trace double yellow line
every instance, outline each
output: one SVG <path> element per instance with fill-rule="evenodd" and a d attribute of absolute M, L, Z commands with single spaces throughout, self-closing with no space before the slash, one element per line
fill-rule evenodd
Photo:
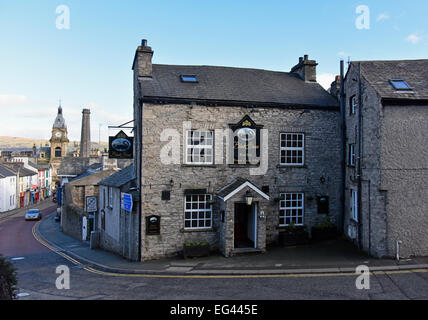
<path fill-rule="evenodd" d="M 289 274 L 268 274 L 246 275 L 182 275 L 148 274 L 117 273 L 101 271 L 84 265 L 83 264 L 52 246 L 44 240 L 37 234 L 36 229 L 41 221 L 40 221 L 33 226 L 32 231 L 34 237 L 37 241 L 50 250 L 61 256 L 75 265 L 80 266 L 85 270 L 92 273 L 104 276 L 115 277 L 153 278 L 164 278 L 209 279 L 223 279 L 246 278 L 297 278 L 320 277 L 327 277 L 350 276 L 354 277 L 359 276 L 359 274 L 347 272 L 337 273 L 311 273 Z M 370 272 L 370 274 L 399 274 L 428 272 L 428 269 L 415 269 L 413 270 L 379 271 Z"/>

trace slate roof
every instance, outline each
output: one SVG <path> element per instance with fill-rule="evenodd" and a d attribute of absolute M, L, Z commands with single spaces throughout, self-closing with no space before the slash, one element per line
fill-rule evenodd
<path fill-rule="evenodd" d="M 49 170 L 50 166 L 50 164 L 48 163 L 38 164 L 40 163 L 35 163 L 31 161 L 28 162 L 28 163 L 30 166 L 39 170 Z"/>
<path fill-rule="evenodd" d="M 0 178 L 2 178 L 16 176 L 16 173 L 12 170 L 5 166 L 1 164 L 0 165 Z"/>
<path fill-rule="evenodd" d="M 134 171 L 134 167 L 135 166 L 131 165 L 113 174 L 100 182 L 99 184 L 118 188 L 135 179 Z"/>
<path fill-rule="evenodd" d="M 316 82 L 304 82 L 297 74 L 256 69 L 209 66 L 190 66 L 153 64 L 153 79 L 144 79 L 140 81 L 145 102 L 157 99 L 155 98 L 164 98 L 158 100 L 176 100 L 213 101 L 219 104 L 223 102 L 230 104 L 244 103 L 259 106 L 276 106 L 281 105 L 294 106 L 338 107 L 338 102 Z M 180 80 L 180 75 L 196 75 L 198 83 L 185 83 Z"/>
<path fill-rule="evenodd" d="M 19 169 L 19 176 L 21 177 L 37 175 L 39 173 L 26 168 L 25 168 L 22 163 L 4 163 L 3 166 L 5 166 L 10 170 L 15 171 L 13 172 L 18 172 Z"/>
<path fill-rule="evenodd" d="M 358 63 L 361 63 L 361 74 L 372 86 L 382 98 L 397 99 L 402 99 L 423 100 L 428 99 L 428 59 L 422 60 L 403 60 L 381 61 L 356 61 L 352 62 L 355 68 L 358 68 Z M 395 89 L 389 82 L 390 79 L 402 79 L 406 81 L 413 90 L 411 91 L 400 91 Z"/>
<path fill-rule="evenodd" d="M 57 173 L 58 176 L 78 176 L 84 173 L 89 167 L 89 158 L 64 157 L 61 161 L 60 167 L 58 168 Z"/>

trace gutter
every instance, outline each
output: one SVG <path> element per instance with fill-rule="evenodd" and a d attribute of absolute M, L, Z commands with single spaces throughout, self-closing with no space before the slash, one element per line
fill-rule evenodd
<path fill-rule="evenodd" d="M 282 103 L 276 102 L 267 102 L 245 101 L 226 100 L 206 99 L 179 98 L 171 97 L 165 97 L 147 96 L 142 98 L 142 102 L 150 103 L 163 104 L 171 103 L 172 104 L 195 104 L 213 106 L 231 106 L 235 107 L 239 106 L 246 107 L 268 107 L 275 108 L 298 109 L 314 109 L 321 110 L 340 111 L 340 106 L 326 105 L 326 106 L 311 104 Z"/>

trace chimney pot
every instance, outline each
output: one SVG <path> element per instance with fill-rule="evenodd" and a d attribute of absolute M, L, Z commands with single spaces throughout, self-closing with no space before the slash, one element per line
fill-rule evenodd
<path fill-rule="evenodd" d="M 152 77 L 152 59 L 153 53 L 154 53 L 152 49 L 148 44 L 146 39 L 141 40 L 141 44 L 142 45 L 137 48 L 132 69 L 137 73 L 138 77 Z"/>
<path fill-rule="evenodd" d="M 313 60 L 309 60 L 309 55 L 305 54 L 303 57 L 299 57 L 299 63 L 291 69 L 291 72 L 299 75 L 301 79 L 307 82 L 316 82 L 316 70 L 317 62 Z"/>

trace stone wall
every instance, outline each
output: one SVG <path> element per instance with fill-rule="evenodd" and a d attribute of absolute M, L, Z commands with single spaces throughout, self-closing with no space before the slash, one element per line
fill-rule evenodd
<path fill-rule="evenodd" d="M 403 257 L 428 255 L 428 217 L 427 213 L 428 203 L 428 151 L 427 147 L 428 127 L 428 105 L 409 106 L 390 106 L 386 105 L 383 109 L 381 161 L 382 190 L 387 190 L 387 200 L 386 204 L 388 224 L 388 241 L 389 255 L 395 255 L 396 240 L 402 241 L 400 248 L 400 256 Z"/>
<path fill-rule="evenodd" d="M 139 238 L 139 218 L 137 212 L 139 212 L 137 207 L 134 202 L 132 214 L 121 209 L 121 191 L 129 189 L 129 183 L 121 187 L 123 189 L 116 188 L 112 188 L 113 194 L 113 205 L 108 208 L 108 199 L 104 199 L 104 193 L 108 198 L 108 186 L 101 185 L 99 191 L 100 212 L 96 216 L 96 221 L 97 229 L 100 233 L 100 247 L 108 251 L 113 252 L 124 257 L 125 258 L 133 261 L 137 261 L 141 258 L 138 256 Z M 102 210 L 104 213 L 104 229 L 102 222 Z M 107 206 L 103 206 L 105 202 Z"/>
<path fill-rule="evenodd" d="M 340 171 L 340 159 L 341 151 L 339 131 L 339 112 L 334 110 L 267 108 L 256 108 L 167 104 L 161 105 L 144 103 L 142 124 L 143 136 L 142 146 L 143 150 L 142 187 L 142 259 L 151 259 L 175 254 L 182 250 L 183 243 L 187 241 L 202 240 L 209 241 L 212 246 L 219 249 L 224 247 L 222 230 L 218 233 L 219 210 L 214 209 L 213 216 L 214 228 L 207 232 L 184 231 L 184 189 L 205 189 L 212 194 L 237 177 L 248 179 L 258 187 L 269 186 L 271 199 L 278 197 L 280 192 L 294 191 L 305 193 L 304 223 L 309 228 L 324 219 L 325 215 L 317 214 L 316 196 L 329 196 L 330 204 L 330 216 L 335 223 L 341 211 L 339 187 L 341 178 Z M 207 166 L 192 166 L 181 164 L 163 165 L 160 160 L 161 149 L 167 142 L 160 141 L 162 130 L 168 128 L 176 130 L 183 136 L 183 121 L 191 121 L 191 129 L 228 129 L 230 124 L 239 122 L 246 114 L 254 121 L 269 131 L 268 142 L 269 167 L 266 174 L 251 177 L 248 166 L 241 167 L 236 165 L 218 164 Z M 279 162 L 279 138 L 281 132 L 296 132 L 305 134 L 305 165 L 300 167 L 280 167 Z M 278 235 L 279 213 L 278 203 L 271 200 L 266 209 L 266 244 L 275 242 Z M 157 236 L 145 236 L 145 216 L 161 215 L 161 234 Z M 162 190 L 171 190 L 171 199 L 167 201 L 160 200 Z M 183 159 L 183 142 L 180 138 L 181 159 Z M 230 208 L 226 208 L 226 219 L 230 219 Z"/>

